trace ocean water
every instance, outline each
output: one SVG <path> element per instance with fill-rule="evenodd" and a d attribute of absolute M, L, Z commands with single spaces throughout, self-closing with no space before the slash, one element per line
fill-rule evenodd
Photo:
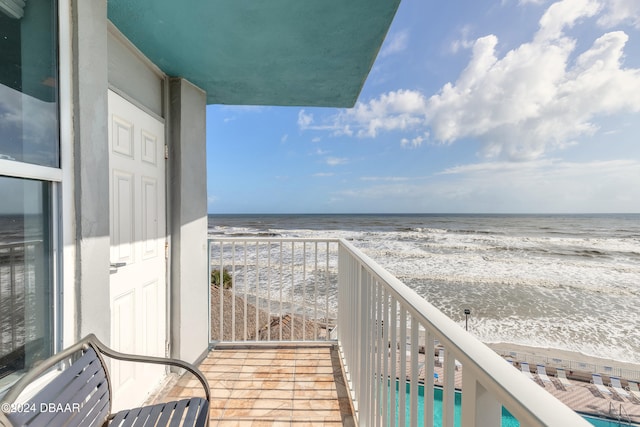
<path fill-rule="evenodd" d="M 209 220 L 209 236 L 240 236 L 251 235 L 293 237 L 345 238 L 450 317 L 464 325 L 463 309 L 470 308 L 469 330 L 485 342 L 503 342 L 564 349 L 616 360 L 640 363 L 640 214 L 618 215 L 434 215 L 210 215 Z"/>

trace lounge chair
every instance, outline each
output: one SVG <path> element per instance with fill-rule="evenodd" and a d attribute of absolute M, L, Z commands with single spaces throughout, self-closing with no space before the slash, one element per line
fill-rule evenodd
<path fill-rule="evenodd" d="M 527 362 L 521 362 L 520 364 L 522 373 L 529 378 L 534 381 L 535 381 L 535 379 L 530 370 L 529 365 Z"/>
<path fill-rule="evenodd" d="M 542 380 L 543 384 L 548 383 L 552 383 L 546 372 L 546 369 L 544 365 L 537 365 L 537 371 L 538 377 Z"/>
<path fill-rule="evenodd" d="M 458 370 L 462 367 L 461 361 L 460 363 L 457 359 L 454 360 L 455 364 L 455 369 Z"/>
<path fill-rule="evenodd" d="M 557 377 L 561 384 L 566 388 L 568 388 L 572 386 L 571 382 L 567 379 L 565 370 L 562 368 L 557 368 Z"/>
<path fill-rule="evenodd" d="M 640 401 L 640 389 L 639 384 L 635 382 L 629 381 L 629 390 L 632 395 L 636 398 L 636 400 Z"/>
<path fill-rule="evenodd" d="M 616 377 L 611 377 L 610 376 L 611 386 L 616 394 L 622 398 L 626 397 L 631 399 L 631 395 L 622 387 L 620 380 L 620 378 Z"/>
<path fill-rule="evenodd" d="M 601 375 L 599 374 L 592 374 L 592 381 L 594 385 L 595 385 L 597 389 L 603 396 L 606 395 L 612 395 L 612 392 L 603 384 Z"/>

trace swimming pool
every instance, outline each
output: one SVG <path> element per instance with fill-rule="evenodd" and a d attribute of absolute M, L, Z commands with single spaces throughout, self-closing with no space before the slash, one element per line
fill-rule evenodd
<path fill-rule="evenodd" d="M 633 427 L 638 425 L 615 421 L 579 414 L 595 427 Z M 437 387 L 434 390 L 434 426 L 442 426 L 442 397 L 443 393 L 441 388 Z M 423 425 L 424 421 L 423 403 L 424 399 L 424 386 L 419 384 L 418 391 L 418 425 Z M 502 413 L 502 427 L 519 427 L 519 423 L 503 406 Z M 460 427 L 461 411 L 461 393 L 456 391 L 455 396 L 454 423 L 456 427 Z M 406 408 L 407 426 L 409 421 L 410 408 L 409 383 L 406 384 Z M 398 418 L 398 413 L 399 395 L 396 393 L 396 423 Z M 399 382 L 396 382 L 396 391 L 399 387 Z"/>

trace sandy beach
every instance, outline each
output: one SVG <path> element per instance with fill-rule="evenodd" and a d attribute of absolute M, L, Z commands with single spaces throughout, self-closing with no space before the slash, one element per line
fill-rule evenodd
<path fill-rule="evenodd" d="M 499 354 L 506 358 L 512 358 L 518 361 L 524 361 L 542 364 L 546 366 L 561 367 L 575 371 L 581 371 L 589 373 L 589 377 L 585 379 L 589 381 L 591 372 L 608 375 L 619 376 L 628 380 L 640 380 L 640 364 L 611 360 L 611 359 L 592 356 L 577 352 L 554 348 L 544 348 L 503 342 L 501 343 L 487 343 L 487 345 Z"/>

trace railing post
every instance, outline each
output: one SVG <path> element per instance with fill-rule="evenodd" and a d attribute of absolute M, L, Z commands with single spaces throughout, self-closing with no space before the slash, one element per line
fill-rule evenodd
<path fill-rule="evenodd" d="M 208 284 L 208 311 L 211 310 L 211 285 L 212 287 L 211 281 L 212 265 L 211 267 L 212 255 L 212 248 L 213 242 L 210 240 L 208 240 L 207 245 L 207 256 L 208 272 L 207 276 Z M 212 331 L 212 326 L 211 311 L 210 311 L 207 317 L 208 327 L 209 340 L 211 341 L 213 340 Z"/>
<path fill-rule="evenodd" d="M 389 329 L 390 325 L 389 316 L 389 297 L 386 288 L 383 288 L 382 324 L 382 344 L 379 350 L 383 359 L 382 391 L 382 414 L 381 412 L 382 425 L 385 426 L 389 424 L 388 418 L 389 416 L 389 349 Z"/>
<path fill-rule="evenodd" d="M 501 426 L 502 406 L 476 379 L 469 370 L 463 373 L 462 386 L 464 392 L 462 399 L 462 413 L 461 426 L 466 427 Z"/>
<path fill-rule="evenodd" d="M 219 268 L 219 340 L 224 342 L 224 294 L 223 271 L 223 260 L 224 244 L 220 241 L 219 248 L 220 252 L 218 270 Z"/>
<path fill-rule="evenodd" d="M 370 408 L 370 392 L 369 383 L 370 377 L 369 354 L 369 328 L 370 318 L 369 314 L 370 308 L 369 288 L 367 282 L 368 276 L 363 266 L 358 267 L 359 277 L 360 298 L 359 299 L 360 313 L 359 326 L 360 356 L 359 361 L 361 369 L 359 376 L 360 388 L 360 408 L 359 410 L 363 425 L 368 426 L 370 422 L 369 412 Z"/>
<path fill-rule="evenodd" d="M 390 296 L 391 304 L 391 308 L 389 328 L 391 334 L 389 351 L 390 353 L 390 365 L 391 369 L 390 380 L 391 398 L 390 396 L 391 408 L 390 406 L 391 411 L 389 419 L 389 423 L 394 425 L 397 414 L 397 410 L 395 402 L 397 398 L 396 381 L 398 375 L 397 370 L 397 317 L 398 313 L 397 308 L 397 301 L 393 295 Z"/>
<path fill-rule="evenodd" d="M 410 343 L 411 369 L 410 392 L 410 426 L 417 426 L 418 402 L 418 375 L 419 367 L 418 362 L 419 328 L 419 324 L 417 320 L 414 316 L 411 316 L 411 329 L 410 333 L 411 338 Z"/>
<path fill-rule="evenodd" d="M 442 412 L 442 427 L 454 427 L 455 389 L 455 359 L 451 351 L 445 347 L 443 367 L 444 384 L 443 389 Z"/>
<path fill-rule="evenodd" d="M 406 426 L 406 391 L 407 379 L 406 356 L 407 312 L 405 306 L 401 304 L 400 309 L 399 325 L 400 331 L 399 342 L 400 342 L 398 351 L 400 356 L 399 389 L 399 426 Z"/>
<path fill-rule="evenodd" d="M 429 329 L 425 328 L 425 341 L 424 345 L 425 353 L 425 371 L 424 406 L 423 410 L 424 414 L 424 427 L 433 427 L 434 419 L 434 375 L 435 357 L 434 353 L 435 351 L 434 338 Z"/>

